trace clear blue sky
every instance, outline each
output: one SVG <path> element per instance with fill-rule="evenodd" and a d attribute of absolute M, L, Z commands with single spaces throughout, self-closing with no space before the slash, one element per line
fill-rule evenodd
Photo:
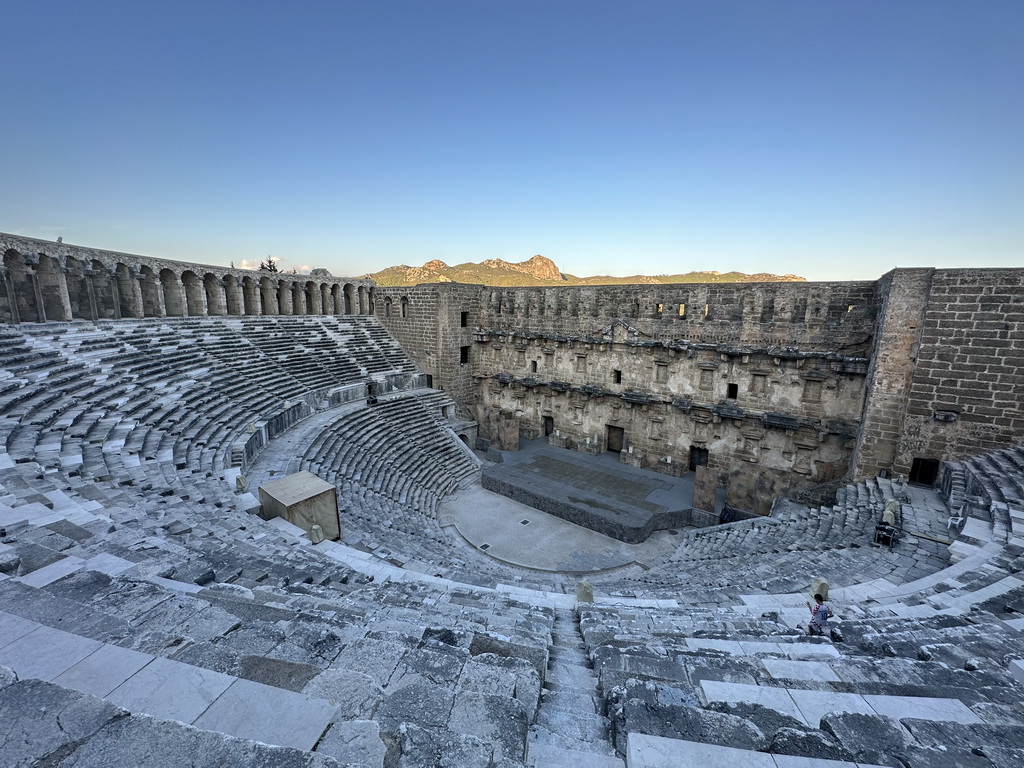
<path fill-rule="evenodd" d="M 65 2 L 6 0 L 3 12 L 0 231 L 150 255 L 224 264 L 274 255 L 286 266 L 321 266 L 343 276 L 438 258 L 452 264 L 495 257 L 519 261 L 541 252 L 573 274 L 662 274 L 704 269 L 797 273 L 812 279 L 873 279 L 896 266 L 1024 266 L 1024 1 L 860 0 L 853 2 L 532 0 L 219 2 Z"/>

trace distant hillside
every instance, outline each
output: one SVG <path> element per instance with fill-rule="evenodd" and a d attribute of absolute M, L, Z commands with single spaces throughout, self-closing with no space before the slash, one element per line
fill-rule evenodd
<path fill-rule="evenodd" d="M 498 259 L 489 259 L 479 263 L 467 263 L 451 266 L 439 260 L 429 261 L 421 267 L 395 266 L 364 276 L 375 280 L 380 286 L 409 286 L 421 283 L 454 282 L 495 286 L 529 286 L 699 283 L 774 282 L 803 282 L 805 278 L 791 274 L 779 275 L 767 273 L 747 274 L 736 272 L 699 271 L 669 275 L 648 276 L 638 275 L 626 277 L 601 276 L 581 277 L 560 273 L 553 261 L 539 254 L 525 261 L 514 263 Z"/>

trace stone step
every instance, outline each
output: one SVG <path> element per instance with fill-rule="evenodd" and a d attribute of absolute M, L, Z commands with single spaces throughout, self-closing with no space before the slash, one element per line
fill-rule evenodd
<path fill-rule="evenodd" d="M 556 661 L 549 663 L 544 682 L 552 682 L 563 688 L 573 688 L 585 690 L 595 684 L 595 676 L 593 670 L 586 667 L 564 664 Z"/>
<path fill-rule="evenodd" d="M 544 725 L 534 725 L 530 730 L 528 740 L 528 750 L 533 750 L 535 744 L 545 747 L 555 746 L 560 749 L 575 752 L 612 757 L 617 755 L 609 740 L 581 740 L 551 729 Z"/>
<path fill-rule="evenodd" d="M 740 766 L 744 768 L 882 768 L 876 765 L 818 758 L 804 758 L 773 754 L 697 742 L 633 733 L 628 738 L 626 762 L 627 768 L 679 768 L 683 766 L 698 766 L 702 768 L 734 768 Z"/>
<path fill-rule="evenodd" d="M 547 708 L 542 706 L 537 718 L 537 725 L 573 739 L 586 742 L 595 741 L 608 741 L 610 734 L 609 720 L 603 716 L 586 712 Z"/>
<path fill-rule="evenodd" d="M 618 757 L 571 750 L 540 743 L 531 743 L 527 759 L 527 767 L 532 768 L 566 768 L 573 766 L 580 768 L 627 768 L 624 760 Z"/>
<path fill-rule="evenodd" d="M 4 712 L 4 728 L 7 733 L 18 734 L 18 739 L 6 739 L 4 746 L 4 765 L 24 765 L 66 761 L 81 765 L 137 765 L 142 761 L 149 765 L 243 765 L 264 768 L 302 768 L 308 766 L 327 768 L 339 763 L 295 748 L 273 746 L 187 725 L 182 723 L 127 713 L 115 704 L 81 692 L 35 679 L 12 680 L 13 675 L 0 668 L 0 711 Z"/>
<path fill-rule="evenodd" d="M 541 703 L 544 708 L 579 713 L 590 713 L 599 714 L 598 700 L 593 696 L 585 694 L 575 693 L 570 690 L 546 690 L 542 692 Z"/>
<path fill-rule="evenodd" d="M 138 714 L 180 721 L 203 729 L 280 746 L 313 749 L 339 706 L 330 702 L 275 687 L 86 638 L 0 611 L 0 665 L 12 668 L 21 679 L 33 678 L 96 696 Z"/>
<path fill-rule="evenodd" d="M 869 694 L 839 693 L 829 690 L 809 690 L 704 680 L 699 684 L 699 694 L 704 704 L 715 702 L 757 704 L 790 716 L 811 727 L 818 728 L 822 716 L 830 712 L 843 712 L 886 716 L 898 719 L 909 718 L 942 722 L 949 721 L 967 724 L 979 724 L 983 721 L 960 700 L 939 697 L 892 696 Z"/>

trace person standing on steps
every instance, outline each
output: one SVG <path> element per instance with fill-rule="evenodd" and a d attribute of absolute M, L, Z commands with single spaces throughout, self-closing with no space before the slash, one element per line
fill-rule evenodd
<path fill-rule="evenodd" d="M 808 601 L 806 604 L 811 614 L 810 622 L 808 625 L 808 631 L 810 635 L 823 636 L 829 635 L 829 629 L 828 620 L 834 615 L 830 607 L 821 594 L 814 594 L 815 605 L 813 605 Z"/>

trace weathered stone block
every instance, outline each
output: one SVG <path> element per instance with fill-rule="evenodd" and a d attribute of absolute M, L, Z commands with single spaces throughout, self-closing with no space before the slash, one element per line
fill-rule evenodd
<path fill-rule="evenodd" d="M 336 487 L 305 470 L 289 476 L 263 484 L 258 489 L 264 519 L 280 517 L 310 533 L 314 526 L 319 526 L 324 537 L 331 540 L 340 539 L 341 532 L 338 511 Z"/>

